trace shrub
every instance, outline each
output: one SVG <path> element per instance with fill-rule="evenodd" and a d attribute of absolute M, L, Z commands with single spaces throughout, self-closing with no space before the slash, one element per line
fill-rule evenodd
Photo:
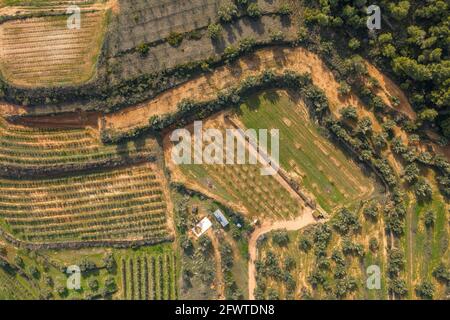
<path fill-rule="evenodd" d="M 419 201 L 427 201 L 431 200 L 432 196 L 432 188 L 424 178 L 421 178 L 415 183 L 414 188 L 414 192 Z"/>
<path fill-rule="evenodd" d="M 96 279 L 93 279 L 89 280 L 88 284 L 89 288 L 93 291 L 97 291 L 99 288 L 99 284 L 97 280 Z"/>
<path fill-rule="evenodd" d="M 279 246 L 285 246 L 289 243 L 289 239 L 288 234 L 286 230 L 280 230 L 282 231 L 277 231 L 274 233 L 272 238 L 274 243 L 278 245 Z"/>
<path fill-rule="evenodd" d="M 184 252 L 188 254 L 192 254 L 193 252 L 194 247 L 192 242 L 187 236 L 183 235 L 181 236 L 180 237 L 180 243 L 181 247 L 184 251 Z"/>
<path fill-rule="evenodd" d="M 402 279 L 393 279 L 390 283 L 389 290 L 390 288 L 390 291 L 397 295 L 401 297 L 406 295 L 408 291 L 407 289 L 406 282 Z"/>
<path fill-rule="evenodd" d="M 421 285 L 416 286 L 416 295 L 423 299 L 432 299 L 434 294 L 434 286 L 431 282 L 425 281 L 420 284 Z"/>
<path fill-rule="evenodd" d="M 432 274 L 437 280 L 443 283 L 449 283 L 450 281 L 450 269 L 449 271 L 443 263 L 441 263 L 433 270 Z"/>
<path fill-rule="evenodd" d="M 97 268 L 96 264 L 93 262 L 87 259 L 82 259 L 79 265 L 81 272 L 88 272 L 93 270 Z"/>
<path fill-rule="evenodd" d="M 343 108 L 339 111 L 341 115 L 344 119 L 353 120 L 357 120 L 358 117 L 357 112 L 355 107 L 350 105 L 348 106 Z"/>
<path fill-rule="evenodd" d="M 298 245 L 299 249 L 305 252 L 307 252 L 312 248 L 312 244 L 311 240 L 304 236 L 303 236 L 299 239 L 299 243 Z"/>
<path fill-rule="evenodd" d="M 179 33 L 175 32 L 171 32 L 168 37 L 168 42 L 171 46 L 176 47 L 177 47 L 182 43 L 183 39 L 183 35 Z"/>
<path fill-rule="evenodd" d="M 238 10 L 236 5 L 232 3 L 230 3 L 219 8 L 218 15 L 221 21 L 226 22 L 230 22 L 238 16 Z"/>
<path fill-rule="evenodd" d="M 296 264 L 295 259 L 292 257 L 291 256 L 287 256 L 284 261 L 284 269 L 288 271 L 291 271 L 294 267 L 295 269 Z"/>
<path fill-rule="evenodd" d="M 365 255 L 363 246 L 360 244 L 352 242 L 350 239 L 346 238 L 345 238 L 342 243 L 342 252 L 346 255 L 356 256 L 361 258 Z"/>
<path fill-rule="evenodd" d="M 216 40 L 220 38 L 222 34 L 223 29 L 221 25 L 219 24 L 213 23 L 208 26 L 208 33 L 211 39 Z"/>
<path fill-rule="evenodd" d="M 202 33 L 198 30 L 194 30 L 190 31 L 187 35 L 187 39 L 192 40 L 200 40 L 202 37 Z"/>
<path fill-rule="evenodd" d="M 256 2 L 252 3 L 247 7 L 247 12 L 250 17 L 255 18 L 260 17 L 262 13 L 261 10 Z"/>
<path fill-rule="evenodd" d="M 140 54 L 140 55 L 144 57 L 145 56 L 148 54 L 149 50 L 150 49 L 148 44 L 142 43 L 141 43 L 137 46 L 137 50 Z"/>
<path fill-rule="evenodd" d="M 387 146 L 387 139 L 388 137 L 386 133 L 382 132 L 380 133 L 375 133 L 372 137 L 372 141 L 376 149 L 385 149 Z"/>
<path fill-rule="evenodd" d="M 282 31 L 274 31 L 270 33 L 270 38 L 272 42 L 278 42 L 283 41 L 285 37 Z"/>
<path fill-rule="evenodd" d="M 238 5 L 243 7 L 247 5 L 249 1 L 250 0 L 235 0 L 235 1 Z"/>
<path fill-rule="evenodd" d="M 372 203 L 363 210 L 364 215 L 369 219 L 375 221 L 378 217 L 378 207 L 375 205 L 377 204 Z"/>
<path fill-rule="evenodd" d="M 105 280 L 105 286 L 110 292 L 116 290 L 117 288 L 117 287 L 114 277 L 110 276 Z"/>
<path fill-rule="evenodd" d="M 340 83 L 339 81 L 338 93 L 342 96 L 346 96 L 351 92 L 351 88 L 349 84 L 347 82 L 343 81 L 341 81 Z"/>
<path fill-rule="evenodd" d="M 18 266 L 22 268 L 26 267 L 25 266 L 25 264 L 23 260 L 20 256 L 16 255 L 14 259 L 14 263 Z"/>
<path fill-rule="evenodd" d="M 345 266 L 341 265 L 338 265 L 334 270 L 333 277 L 336 279 L 344 279 L 347 274 L 347 272 Z"/>
<path fill-rule="evenodd" d="M 369 249 L 373 252 L 379 251 L 378 250 L 379 248 L 379 244 L 377 239 L 375 238 L 371 238 L 369 241 Z"/>
<path fill-rule="evenodd" d="M 353 38 L 349 40 L 348 47 L 352 50 L 356 50 L 360 48 L 360 41 L 355 38 Z"/>
<path fill-rule="evenodd" d="M 324 224 L 317 226 L 314 230 L 314 242 L 319 245 L 327 245 L 331 239 L 332 233 L 331 229 L 328 224 Z"/>
<path fill-rule="evenodd" d="M 203 235 L 199 238 L 198 243 L 199 243 L 201 252 L 204 254 L 210 253 L 212 249 L 212 242 L 211 240 L 208 236 L 204 235 Z"/>
<path fill-rule="evenodd" d="M 398 249 L 391 249 L 389 253 L 388 269 L 388 273 L 391 277 L 395 277 L 399 275 L 399 274 L 403 269 L 405 265 L 405 261 L 403 252 Z"/>
<path fill-rule="evenodd" d="M 357 132 L 364 135 L 369 135 L 372 131 L 372 123 L 369 117 L 363 117 L 363 118 L 359 120 L 357 125 L 356 132 Z"/>
<path fill-rule="evenodd" d="M 345 266 L 345 262 L 344 257 L 340 251 L 336 250 L 334 250 L 331 257 L 332 259 L 336 264 L 336 265 Z"/>
<path fill-rule="evenodd" d="M 435 216 L 434 212 L 430 210 L 431 211 L 427 211 L 424 216 L 424 223 L 427 229 L 428 228 L 432 228 L 435 222 Z"/>
<path fill-rule="evenodd" d="M 109 272 L 113 272 L 117 266 L 116 262 L 112 253 L 108 253 L 104 258 L 103 261 L 106 268 Z"/>
<path fill-rule="evenodd" d="M 29 270 L 30 275 L 34 278 L 39 278 L 40 274 L 39 270 L 34 266 L 30 266 L 28 272 Z"/>
<path fill-rule="evenodd" d="M 418 179 L 419 175 L 420 172 L 418 167 L 415 163 L 411 163 L 406 166 L 404 172 L 404 176 L 405 180 L 409 183 L 412 183 Z"/>
<path fill-rule="evenodd" d="M 336 281 L 336 289 L 335 293 L 337 298 L 342 298 L 346 296 L 349 292 L 354 292 L 357 288 L 357 283 L 355 279 L 351 278 L 347 278 L 343 279 L 340 279 Z"/>
<path fill-rule="evenodd" d="M 356 215 L 351 212 L 346 208 L 341 208 L 343 209 L 339 210 L 335 217 L 333 218 L 332 223 L 333 226 L 340 234 L 345 235 L 349 233 L 351 231 L 358 231 L 361 227 L 361 226 Z"/>
<path fill-rule="evenodd" d="M 56 291 L 60 297 L 65 297 L 67 295 L 68 291 L 66 287 L 64 286 L 57 286 L 56 289 Z"/>
<path fill-rule="evenodd" d="M 293 11 L 290 5 L 288 4 L 283 4 L 278 8 L 277 13 L 281 15 L 288 15 L 292 14 Z"/>

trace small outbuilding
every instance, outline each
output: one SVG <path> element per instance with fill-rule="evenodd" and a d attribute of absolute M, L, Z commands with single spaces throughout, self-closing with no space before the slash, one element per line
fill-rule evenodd
<path fill-rule="evenodd" d="M 228 220 L 226 218 L 223 214 L 218 208 L 213 214 L 218 221 L 222 226 L 224 228 L 229 224 Z"/>
<path fill-rule="evenodd" d="M 212 225 L 211 221 L 206 217 L 204 217 L 192 230 L 193 233 L 198 237 L 199 237 L 205 233 Z"/>

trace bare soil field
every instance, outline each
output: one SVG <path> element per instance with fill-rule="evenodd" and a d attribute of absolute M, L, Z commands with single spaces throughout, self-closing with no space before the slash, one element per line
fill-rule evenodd
<path fill-rule="evenodd" d="M 26 87 L 43 87 L 84 83 L 94 75 L 96 59 L 99 52 L 106 27 L 106 15 L 104 11 L 89 13 L 81 13 L 81 29 L 67 29 L 67 16 L 50 16 L 8 21 L 0 25 L 0 69 L 4 78 L 14 85 Z"/>
<path fill-rule="evenodd" d="M 330 102 L 331 110 L 335 115 L 339 115 L 340 108 L 350 105 L 357 107 L 360 113 L 371 118 L 376 125 L 377 121 L 371 112 L 367 111 L 361 101 L 353 94 L 342 98 L 338 93 L 339 84 L 332 73 L 316 54 L 302 48 L 271 48 L 260 50 L 253 54 L 245 57 L 235 63 L 217 69 L 212 73 L 198 77 L 160 95 L 149 102 L 130 107 L 116 113 L 105 115 L 105 128 L 121 132 L 147 125 L 149 119 L 153 116 L 174 113 L 177 109 L 177 104 L 184 99 L 190 99 L 196 101 L 206 101 L 217 97 L 217 92 L 232 86 L 247 77 L 257 75 L 267 69 L 273 69 L 278 72 L 282 72 L 286 70 L 291 70 L 301 73 L 311 73 L 314 84 L 325 91 L 326 95 Z M 404 109 L 413 114 L 412 107 L 404 100 L 399 110 Z M 381 87 L 385 90 L 390 90 L 390 87 Z"/>
<path fill-rule="evenodd" d="M 217 57 L 223 53 L 226 47 L 233 45 L 237 45 L 240 40 L 247 38 L 251 38 L 257 41 L 270 41 L 272 34 L 275 32 L 281 31 L 287 40 L 295 40 L 296 29 L 294 24 L 286 21 L 277 16 L 263 16 L 258 19 L 254 19 L 246 17 L 239 18 L 232 24 L 228 24 L 224 25 L 221 39 L 213 41 L 210 37 L 206 29 L 195 30 L 196 38 L 190 38 L 187 36 L 178 46 L 174 46 L 165 41 L 152 45 L 147 55 L 143 56 L 134 50 L 129 51 L 116 55 L 113 53 L 108 53 L 108 62 L 111 67 L 112 73 L 109 75 L 111 83 L 117 84 L 125 80 L 131 80 L 143 75 L 162 71 L 195 61 L 199 61 L 207 59 L 211 57 Z"/>
<path fill-rule="evenodd" d="M 40 0 L 28 1 L 14 0 L 10 1 L 6 0 L 2 0 L 0 3 L 0 16 L 16 16 L 50 12 L 53 13 L 65 13 L 68 7 L 75 5 L 79 7 L 81 11 L 102 10 L 110 6 L 111 3 L 116 1 L 102 2 L 95 0 L 74 0 L 70 1 L 66 0 Z"/>
<path fill-rule="evenodd" d="M 205 28 L 211 23 L 219 21 L 218 14 L 220 7 L 231 2 L 228 0 L 193 0 L 189 1 L 177 0 L 152 0 L 146 1 L 138 0 L 130 1 L 118 0 L 121 9 L 114 22 L 117 26 L 117 32 L 111 36 L 112 49 L 111 53 L 114 57 L 116 53 L 125 51 L 136 47 L 141 43 L 151 43 L 168 37 L 171 32 L 184 33 Z M 256 2 L 262 11 L 274 12 L 279 6 L 282 1 L 278 0 L 257 0 Z"/>

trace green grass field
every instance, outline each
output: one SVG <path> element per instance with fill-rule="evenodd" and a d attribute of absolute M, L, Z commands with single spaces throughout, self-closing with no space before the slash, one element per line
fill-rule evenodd
<path fill-rule="evenodd" d="M 24 300 L 37 299 L 38 295 L 37 291 L 26 281 L 26 279 L 19 275 L 15 272 L 9 272 L 2 268 L 0 268 L 0 300 Z"/>
<path fill-rule="evenodd" d="M 445 287 L 433 278 L 432 274 L 434 269 L 441 263 L 448 265 L 450 259 L 449 254 L 449 233 L 447 213 L 448 215 L 448 209 L 442 196 L 435 190 L 433 198 L 430 203 L 424 203 L 412 201 L 409 209 L 409 213 L 406 220 L 406 230 L 411 230 L 411 232 L 406 231 L 406 235 L 402 244 L 405 248 L 407 265 L 408 282 L 410 290 L 409 297 L 415 297 L 414 292 L 414 287 L 424 281 L 431 281 L 435 286 L 435 295 L 437 298 L 445 296 Z M 433 212 L 435 221 L 433 225 L 428 228 L 425 224 L 425 217 L 428 211 Z"/>
<path fill-rule="evenodd" d="M 175 300 L 178 296 L 177 273 L 177 257 L 170 245 L 157 245 L 159 246 L 148 247 L 137 250 L 118 250 L 115 254 L 118 262 L 119 274 L 118 282 L 120 286 L 119 298 L 127 300 Z"/>
<path fill-rule="evenodd" d="M 307 109 L 302 103 L 297 101 L 285 91 L 270 91 L 261 94 L 257 94 L 248 99 L 246 103 L 242 104 L 237 113 L 240 120 L 246 128 L 261 129 L 280 129 L 280 164 L 292 176 L 300 181 L 300 184 L 314 195 L 319 203 L 325 210 L 329 211 L 339 205 L 346 205 L 358 200 L 369 196 L 371 192 L 370 187 L 374 185 L 373 181 L 369 179 L 355 163 L 321 134 L 321 129 L 309 118 Z"/>

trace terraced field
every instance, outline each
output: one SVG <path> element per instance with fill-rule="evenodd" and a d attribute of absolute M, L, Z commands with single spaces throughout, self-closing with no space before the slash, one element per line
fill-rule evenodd
<path fill-rule="evenodd" d="M 249 211 L 252 216 L 259 217 L 266 216 L 275 219 L 283 219 L 294 216 L 300 212 L 300 200 L 293 197 L 273 176 L 260 176 L 260 166 L 250 165 L 207 165 L 202 168 L 199 164 L 192 166 L 185 166 L 182 170 L 186 172 L 191 179 L 201 178 L 206 185 L 214 185 L 213 189 L 218 190 L 218 194 L 235 200 Z"/>
<path fill-rule="evenodd" d="M 36 299 L 38 295 L 34 291 L 34 290 L 29 288 L 29 286 L 23 278 L 17 274 L 11 274 L 0 267 L 0 300 L 23 300 Z"/>
<path fill-rule="evenodd" d="M 16 20 L 11 20 L 0 24 L 0 69 L 4 78 L 14 85 L 40 87 L 84 83 L 94 75 L 94 68 L 104 34 L 108 16 L 102 11 L 89 13 L 81 13 L 81 29 L 68 29 L 67 24 L 68 15 L 50 16 Z"/>
<path fill-rule="evenodd" d="M 141 142 L 132 142 L 118 146 L 114 145 L 107 146 L 102 144 L 97 131 L 91 128 L 81 129 L 42 129 L 34 127 L 26 127 L 13 125 L 0 118 L 0 164 L 7 166 L 11 166 L 31 168 L 40 168 L 52 166 L 59 166 L 63 165 L 67 166 L 88 163 L 96 163 L 106 161 L 111 161 L 130 158 L 139 155 L 143 157 L 148 157 L 153 154 L 155 143 L 153 140 L 141 140 Z"/>
<path fill-rule="evenodd" d="M 127 169 L 120 169 L 112 171 L 87 174 L 80 176 L 60 178 L 49 180 L 21 181 L 9 180 L 0 180 L 0 217 L 3 226 L 18 238 L 32 242 L 50 242 L 106 240 L 162 240 L 169 235 L 167 223 L 167 205 L 164 190 L 164 183 L 160 171 L 155 164 L 150 163 Z"/>
<path fill-rule="evenodd" d="M 257 219 L 265 216 L 271 219 L 283 219 L 297 216 L 301 211 L 303 204 L 302 199 L 290 190 L 288 186 L 274 176 L 269 176 L 261 175 L 261 171 L 262 165 L 244 164 L 201 164 L 173 165 L 172 159 L 165 157 L 172 169 L 174 174 L 173 179 L 179 179 L 195 189 L 200 189 L 208 193 L 212 193 L 220 199 L 236 205 Z M 225 136 L 225 128 L 234 128 L 221 120 L 221 116 L 211 118 L 209 121 L 202 123 L 204 128 L 213 128 L 221 130 Z M 227 154 L 227 149 L 225 145 L 223 154 Z M 171 150 L 168 144 L 166 150 Z M 247 157 L 249 153 L 247 148 Z"/>
<path fill-rule="evenodd" d="M 7 9 L 11 12 L 16 12 L 22 14 L 20 15 L 26 14 L 49 11 L 56 12 L 66 12 L 67 8 L 71 5 L 76 5 L 81 8 L 85 8 L 90 7 L 97 1 L 94 0 L 0 0 L 0 8 L 4 8 L 5 12 Z"/>
<path fill-rule="evenodd" d="M 176 257 L 172 251 L 159 254 L 149 254 L 145 253 L 139 254 L 134 254 L 129 257 L 122 258 L 120 262 L 120 269 L 122 289 L 122 299 L 129 300 L 173 300 L 177 298 L 176 269 Z"/>
<path fill-rule="evenodd" d="M 193 0 L 189 1 L 175 0 L 168 0 L 126 1 L 120 0 L 119 3 L 121 10 L 117 18 L 118 32 L 114 34 L 112 39 L 117 47 L 117 51 L 122 52 L 136 47 L 141 43 L 152 43 L 168 37 L 172 32 L 183 33 L 187 33 L 204 29 L 211 23 L 220 21 L 216 12 L 222 7 L 232 2 L 228 0 Z M 269 1 L 261 0 L 255 0 L 263 12 L 275 12 L 280 4 L 281 0 L 273 0 Z M 133 37 L 129 36 L 132 33 Z"/>
<path fill-rule="evenodd" d="M 374 189 L 373 182 L 356 163 L 341 151 L 338 146 L 333 145 L 326 137 L 321 134 L 320 128 L 313 123 L 304 104 L 294 96 L 290 95 L 285 91 L 270 91 L 265 93 L 252 96 L 238 109 L 236 117 L 246 128 L 262 129 L 278 128 L 280 132 L 280 164 L 292 178 L 314 195 L 320 205 L 327 211 L 331 211 L 335 207 L 341 205 L 347 205 L 362 198 L 368 198 Z"/>
<path fill-rule="evenodd" d="M 449 248 L 449 238 L 450 234 L 448 220 L 447 216 L 450 211 L 450 204 L 444 200 L 437 190 L 434 190 L 435 194 L 431 202 L 426 204 L 413 200 L 409 209 L 411 213 L 407 218 L 406 225 L 406 230 L 412 230 L 406 233 L 406 236 L 402 244 L 408 254 L 406 254 L 406 262 L 408 274 L 408 280 L 411 288 L 410 293 L 410 298 L 415 298 L 413 289 L 423 281 L 429 281 L 435 284 L 435 288 L 436 296 L 443 297 L 446 295 L 446 286 L 434 280 L 433 273 L 440 264 L 448 265 L 450 257 L 448 252 Z M 433 223 L 427 225 L 427 216 L 433 216 Z"/>

